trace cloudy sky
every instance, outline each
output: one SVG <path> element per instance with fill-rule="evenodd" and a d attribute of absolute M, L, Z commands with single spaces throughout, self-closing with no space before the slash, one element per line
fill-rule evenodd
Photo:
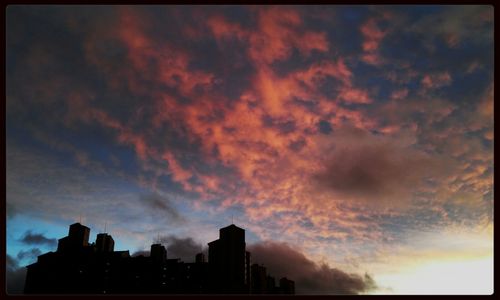
<path fill-rule="evenodd" d="M 145 251 L 158 236 L 170 248 L 169 256 L 185 256 L 184 261 L 218 237 L 218 229 L 233 222 L 246 230 L 247 247 L 252 251 L 253 262 L 263 263 L 274 275 L 295 279 L 298 293 L 315 294 L 360 293 L 432 294 L 493 293 L 493 6 L 52 6 L 9 6 L 6 10 L 6 143 L 7 271 L 10 292 L 18 291 L 25 265 L 34 262 L 38 254 L 56 250 L 58 238 L 66 236 L 69 224 L 80 221 L 91 228 L 91 241 L 105 228 L 116 240 L 115 250 Z"/>

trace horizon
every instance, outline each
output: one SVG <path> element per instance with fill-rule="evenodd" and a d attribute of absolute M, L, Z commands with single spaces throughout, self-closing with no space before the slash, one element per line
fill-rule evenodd
<path fill-rule="evenodd" d="M 493 294 L 494 7 L 486 5 L 282 5 L 217 5 L 213 6 L 123 5 L 9 5 L 6 9 L 6 267 L 7 293 L 18 294 L 26 265 L 36 261 L 36 256 L 56 249 L 58 238 L 67 234 L 65 226 L 78 221 L 92 229 L 90 239 L 104 229 L 115 238 L 115 250 L 145 251 L 155 239 L 168 242 L 181 257 L 199 249 L 206 251 L 207 243 L 218 238 L 218 229 L 231 221 L 245 229 L 247 247 L 261 255 L 273 275 L 293 271 L 297 294 Z"/>

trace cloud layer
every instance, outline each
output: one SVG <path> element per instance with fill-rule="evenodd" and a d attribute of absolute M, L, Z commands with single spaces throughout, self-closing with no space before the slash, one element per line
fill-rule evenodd
<path fill-rule="evenodd" d="M 51 219 L 63 225 L 73 221 L 83 212 L 90 224 L 99 229 L 103 219 L 123 237 L 131 240 L 130 248 L 142 249 L 161 228 L 168 228 L 174 236 L 193 236 L 194 241 L 203 241 L 233 215 L 243 222 L 253 240 L 291 241 L 316 260 L 322 257 L 337 261 L 371 253 L 388 243 L 398 245 L 411 230 L 439 230 L 444 227 L 485 225 L 492 222 L 493 190 L 493 9 L 488 6 L 309 6 L 268 6 L 172 7 L 124 6 L 117 7 L 15 6 L 7 12 L 6 66 L 7 202 L 8 223 L 27 217 L 39 225 Z M 27 246 L 53 243 L 33 233 L 26 237 L 12 235 L 10 245 L 25 237 Z M 25 223 L 18 235 L 37 226 Z M 11 249 L 8 253 L 13 257 L 20 251 Z M 360 286 L 344 291 L 363 291 Z M 184 241 L 189 250 L 196 244 Z"/>
<path fill-rule="evenodd" d="M 295 282 L 297 294 L 352 294 L 365 293 L 376 288 L 374 280 L 367 274 L 363 276 L 355 274 L 349 274 L 339 269 L 330 267 L 327 263 L 318 264 L 308 258 L 302 253 L 285 243 L 266 242 L 250 245 L 248 248 L 252 255 L 252 262 L 257 263 L 266 267 L 268 273 L 279 278 L 283 277 L 292 278 Z"/>
<path fill-rule="evenodd" d="M 30 232 L 32 231 L 27 231 L 22 238 L 21 241 L 22 242 L 28 245 L 44 245 L 48 246 L 53 247 L 58 244 L 56 239 L 54 239 L 45 237 L 43 234 L 36 233 Z"/>

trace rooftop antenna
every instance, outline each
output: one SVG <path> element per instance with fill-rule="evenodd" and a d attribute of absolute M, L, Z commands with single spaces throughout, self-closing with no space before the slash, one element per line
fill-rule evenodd
<path fill-rule="evenodd" d="M 106 229 L 107 227 L 107 222 L 105 222 L 104 231 L 104 233 L 107 233 Z"/>
<path fill-rule="evenodd" d="M 80 212 L 79 217 L 79 222 L 81 225 L 82 219 L 81 221 L 82 217 Z"/>
<path fill-rule="evenodd" d="M 232 214 L 232 223 L 234 226 L 234 216 Z"/>

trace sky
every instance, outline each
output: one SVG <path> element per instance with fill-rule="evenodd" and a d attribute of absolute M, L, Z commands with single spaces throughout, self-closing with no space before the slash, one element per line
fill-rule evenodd
<path fill-rule="evenodd" d="M 39 254 L 57 249 L 57 239 L 67 236 L 68 226 L 78 221 L 91 229 L 90 242 L 104 229 L 114 237 L 116 250 L 129 250 L 131 254 L 144 252 L 158 239 L 167 246 L 168 256 L 192 261 L 196 252 L 207 250 L 207 243 L 218 238 L 218 229 L 233 223 L 245 229 L 247 247 L 252 253 L 252 262 L 263 264 L 271 274 L 295 279 L 298 294 L 493 294 L 493 45 L 493 6 L 348 6 L 63 6 L 9 5 L 6 12 L 6 228 L 8 293 L 20 292 L 26 265 L 33 263 Z"/>

